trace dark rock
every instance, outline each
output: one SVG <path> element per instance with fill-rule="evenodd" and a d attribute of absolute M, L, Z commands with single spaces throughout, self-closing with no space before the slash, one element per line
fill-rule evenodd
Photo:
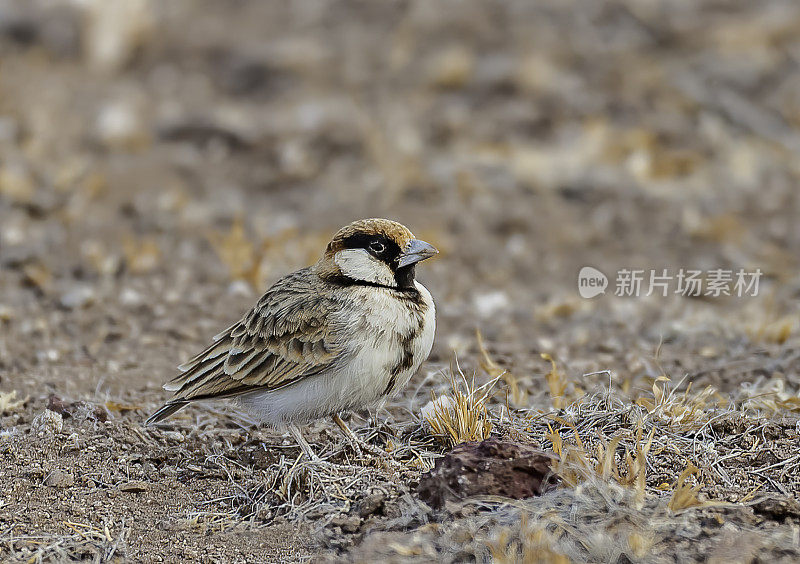
<path fill-rule="evenodd" d="M 371 515 L 382 511 L 385 500 L 385 495 L 381 493 L 377 493 L 366 496 L 354 504 L 353 511 L 363 518 L 365 518 Z"/>
<path fill-rule="evenodd" d="M 459 501 L 470 496 L 481 495 L 495 495 L 518 499 L 540 495 L 558 484 L 558 478 L 550 467 L 558 459 L 554 454 L 545 452 L 526 445 L 491 438 L 480 442 L 472 442 L 460 444 L 438 461 L 434 469 L 422 476 L 417 490 L 420 498 L 436 510 L 443 507 L 446 501 Z"/>
<path fill-rule="evenodd" d="M 239 449 L 237 453 L 239 460 L 245 465 L 256 470 L 263 470 L 268 468 L 278 461 L 279 456 L 275 454 L 274 449 L 269 449 L 265 444 L 260 441 L 250 441 Z"/>
<path fill-rule="evenodd" d="M 103 406 L 84 401 L 70 402 L 68 403 L 52 393 L 48 398 L 47 409 L 59 414 L 63 417 L 74 417 L 77 419 L 91 419 L 104 422 L 108 420 L 108 413 Z"/>
<path fill-rule="evenodd" d="M 344 515 L 335 517 L 330 521 L 330 525 L 340 527 L 343 533 L 354 533 L 358 531 L 362 520 L 356 516 L 350 516 Z"/>
<path fill-rule="evenodd" d="M 80 16 L 78 11 L 69 7 L 50 6 L 46 9 L 41 9 L 32 2 L 22 2 L 13 7 L 4 2 L 0 9 L 0 40 L 23 49 L 41 45 L 48 54 L 58 57 L 71 57 L 80 53 Z"/>
<path fill-rule="evenodd" d="M 751 506 L 754 512 L 768 519 L 782 522 L 789 518 L 795 519 L 800 518 L 800 502 L 794 499 L 776 494 L 770 497 L 762 499 Z"/>
<path fill-rule="evenodd" d="M 62 399 L 52 393 L 48 398 L 47 409 L 63 416 L 67 413 L 67 405 Z"/>
<path fill-rule="evenodd" d="M 237 56 L 232 56 L 225 59 L 217 68 L 218 86 L 226 93 L 236 96 L 246 96 L 258 93 L 274 94 L 282 90 L 282 86 L 289 82 L 289 75 L 260 61 Z"/>
<path fill-rule="evenodd" d="M 307 519 L 312 520 L 316 520 L 321 518 L 335 511 L 334 505 L 326 504 L 321 504 L 321 505 L 311 508 L 305 515 Z"/>
<path fill-rule="evenodd" d="M 232 150 L 243 150 L 248 149 L 252 146 L 252 142 L 239 132 L 233 130 L 222 125 L 201 120 L 185 121 L 167 124 L 159 128 L 159 137 L 163 140 L 169 142 L 186 142 L 201 145 L 205 145 L 213 141 L 218 141 Z"/>

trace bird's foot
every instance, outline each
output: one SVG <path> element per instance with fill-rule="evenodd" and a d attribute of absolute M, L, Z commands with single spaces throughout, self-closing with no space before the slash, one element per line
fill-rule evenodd
<path fill-rule="evenodd" d="M 324 462 L 313 450 L 303 436 L 301 430 L 295 425 L 293 424 L 289 426 L 289 430 L 301 450 L 303 455 L 310 461 L 316 463 Z"/>
<path fill-rule="evenodd" d="M 363 457 L 363 453 L 365 452 L 377 458 L 387 461 L 390 465 L 395 466 L 401 464 L 395 460 L 390 453 L 379 447 L 370 444 L 359 438 L 338 415 L 333 415 L 333 420 L 341 430 L 359 458 Z"/>

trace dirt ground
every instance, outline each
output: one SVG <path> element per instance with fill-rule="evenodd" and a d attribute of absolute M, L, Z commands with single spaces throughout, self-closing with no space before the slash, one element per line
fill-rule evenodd
<path fill-rule="evenodd" d="M 295 0 L 291 2 L 154 0 L 84 1 L 0 0 L 0 484 L 0 561 L 89 561 L 624 562 L 791 562 L 800 560 L 800 425 L 800 4 L 793 0 L 442 1 L 354 2 Z M 235 406 L 222 403 L 192 406 L 154 429 L 142 423 L 169 395 L 160 388 L 181 363 L 247 310 L 271 281 L 316 259 L 334 230 L 355 218 L 396 218 L 442 251 L 417 270 L 437 304 L 437 334 L 432 355 L 402 395 L 373 417 L 365 411 L 348 419 L 360 437 L 392 453 L 392 460 L 357 456 L 331 422 L 319 421 L 304 432 L 330 465 L 305 465 L 291 437 L 258 426 Z M 558 453 L 561 487 L 529 500 L 469 499 L 434 510 L 419 499 L 416 484 L 448 448 L 420 413 L 432 395 L 450 394 L 455 364 L 479 385 L 500 374 L 484 417 L 495 435 Z M 762 272 L 757 295 L 682 296 L 671 285 L 667 295 L 615 296 L 619 270 L 700 270 L 707 289 L 714 270 Z M 590 265 L 610 278 L 605 294 L 587 300 L 578 293 L 578 273 Z"/>

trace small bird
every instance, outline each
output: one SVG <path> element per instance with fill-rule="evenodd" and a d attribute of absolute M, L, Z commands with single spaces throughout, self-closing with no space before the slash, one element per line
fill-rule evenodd
<path fill-rule="evenodd" d="M 214 337 L 212 345 L 179 367 L 181 373 L 163 387 L 176 395 L 147 420 L 148 425 L 161 421 L 193 401 L 234 397 L 259 420 L 276 428 L 288 428 L 307 457 L 318 459 L 297 426 L 331 415 L 350 441 L 365 447 L 339 417 L 341 412 L 379 405 L 400 391 L 430 353 L 435 333 L 435 308 L 430 292 L 414 278 L 417 263 L 439 253 L 431 244 L 417 239 L 404 225 L 387 219 L 363 219 L 347 225 L 335 234 L 317 263 L 287 275 L 275 283 L 243 318 Z"/>

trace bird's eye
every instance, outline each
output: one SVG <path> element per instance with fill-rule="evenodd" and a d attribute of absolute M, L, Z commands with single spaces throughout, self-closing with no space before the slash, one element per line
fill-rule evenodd
<path fill-rule="evenodd" d="M 374 241 L 369 244 L 369 250 L 377 254 L 378 254 L 382 253 L 385 249 L 385 247 L 381 242 L 377 241 Z"/>

